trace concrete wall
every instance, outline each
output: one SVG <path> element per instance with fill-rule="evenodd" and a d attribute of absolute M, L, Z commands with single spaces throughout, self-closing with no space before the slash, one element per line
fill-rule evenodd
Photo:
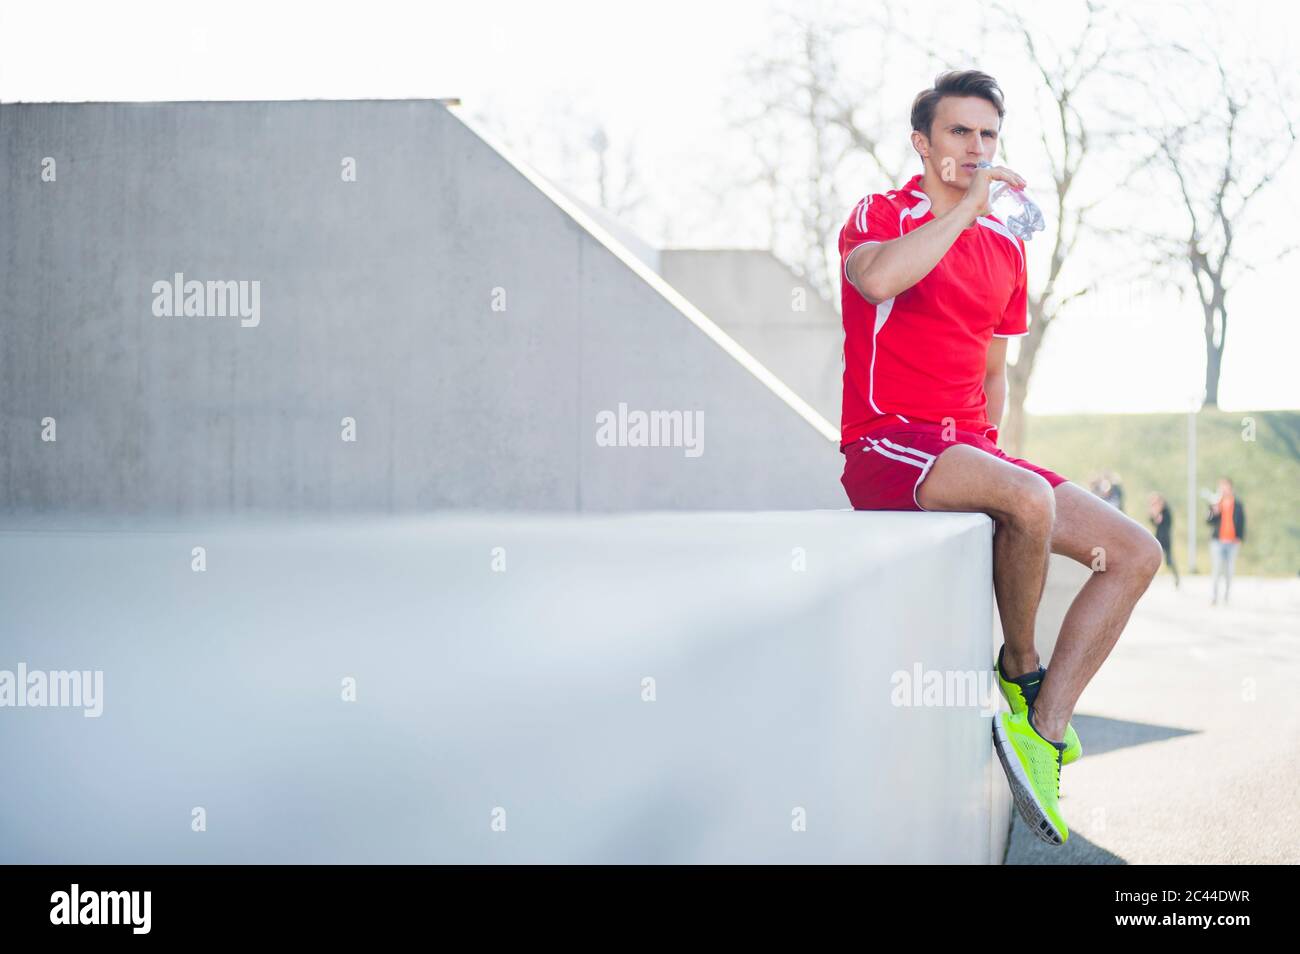
<path fill-rule="evenodd" d="M 668 249 L 659 253 L 659 270 L 666 280 L 707 314 L 830 421 L 838 424 L 842 414 L 843 352 L 844 337 L 841 319 L 835 308 L 767 250 L 717 249 Z M 794 310 L 794 292 L 801 288 L 805 311 Z"/>
<path fill-rule="evenodd" d="M 179 514 L 274 512 L 418 511 L 445 508 L 564 510 L 846 507 L 833 428 L 806 409 L 723 335 L 634 268 L 439 103 L 424 101 L 0 105 L 0 335 L 0 509 L 6 513 Z M 233 318 L 155 318 L 153 284 L 179 272 L 189 280 L 260 281 L 260 324 L 248 328 Z M 595 442 L 597 414 L 620 406 L 703 415 L 703 455 L 688 457 L 682 447 L 601 447 Z M 357 182 L 341 181 L 344 157 L 356 159 Z M 356 442 L 341 440 L 344 417 L 356 419 Z M 55 442 L 41 441 L 45 418 L 56 420 Z M 56 162 L 54 182 L 41 178 L 46 156 Z M 493 311 L 494 295 L 503 293 L 507 310 Z"/>
<path fill-rule="evenodd" d="M 896 705 L 897 673 L 980 673 L 992 694 L 991 523 L 985 515 L 801 512 L 443 517 L 141 527 L 132 532 L 0 531 L 1 669 L 103 671 L 102 712 L 92 719 L 75 708 L 1 708 L 0 862 L 117 863 L 154 862 L 999 862 L 1011 807 L 981 701 L 940 698 L 938 705 Z M 206 547 L 206 571 L 192 571 L 194 546 Z M 206 812 L 206 832 L 190 830 L 195 807 Z M 355 678 L 355 702 L 341 699 L 345 677 Z M 504 808 L 505 831 L 491 830 L 496 808 Z M 654 679 L 654 702 L 645 701 L 646 676 Z"/>

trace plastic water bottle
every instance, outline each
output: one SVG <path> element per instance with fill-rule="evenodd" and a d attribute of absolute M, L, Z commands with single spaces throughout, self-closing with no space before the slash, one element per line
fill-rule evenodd
<path fill-rule="evenodd" d="M 989 197 L 989 208 L 991 213 L 1001 219 L 1012 233 L 1025 241 L 1029 241 L 1035 233 L 1045 228 L 1045 220 L 1039 207 L 1024 190 L 1012 187 L 1008 182 L 996 181 L 990 186 Z M 993 164 L 982 160 L 976 165 L 980 168 L 988 168 Z"/>

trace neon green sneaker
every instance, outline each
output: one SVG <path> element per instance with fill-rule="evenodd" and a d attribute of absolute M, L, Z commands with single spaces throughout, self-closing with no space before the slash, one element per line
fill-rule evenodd
<path fill-rule="evenodd" d="M 1030 672 L 1009 680 L 1003 677 L 1003 658 L 1004 644 L 999 651 L 995 669 L 1001 691 L 1008 702 L 1013 713 L 1023 713 L 1034 702 L 1041 682 L 1047 670 L 1040 666 L 1036 672 Z M 1080 740 L 1072 725 L 1068 723 L 1063 740 L 1066 746 L 1061 765 L 1070 764 L 1082 756 L 1082 748 Z"/>
<path fill-rule="evenodd" d="M 1063 845 L 1069 836 L 1068 828 L 1058 808 L 1060 776 L 1064 743 L 1055 743 L 1041 736 L 1030 722 L 1031 712 L 1013 713 L 1000 711 L 993 720 L 994 745 L 1006 774 L 1016 807 L 1027 825 L 1042 841 L 1055 846 Z"/>

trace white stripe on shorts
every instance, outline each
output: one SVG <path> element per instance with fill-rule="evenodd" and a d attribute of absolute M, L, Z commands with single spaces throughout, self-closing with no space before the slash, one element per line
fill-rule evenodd
<path fill-rule="evenodd" d="M 921 472 L 918 476 L 913 489 L 913 499 L 918 509 L 924 512 L 929 512 L 920 503 L 917 494 L 921 482 L 928 473 L 935 461 L 935 455 L 913 448 L 906 447 L 883 437 L 879 442 L 868 435 L 864 438 L 873 445 L 862 449 L 865 453 L 874 450 L 878 453 L 889 458 L 908 463 L 919 468 Z M 881 446 L 882 443 L 902 453 L 896 453 Z M 910 454 L 915 456 L 905 456 Z"/>

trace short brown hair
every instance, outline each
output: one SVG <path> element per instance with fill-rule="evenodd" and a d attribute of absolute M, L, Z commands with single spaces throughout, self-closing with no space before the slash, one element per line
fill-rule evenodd
<path fill-rule="evenodd" d="M 911 113 L 912 128 L 929 138 L 934 117 L 940 99 L 946 96 L 977 96 L 995 105 L 999 118 L 999 127 L 1005 114 L 1002 91 L 993 77 L 978 70 L 961 71 L 947 71 L 937 76 L 933 87 L 918 94 L 914 100 Z"/>

